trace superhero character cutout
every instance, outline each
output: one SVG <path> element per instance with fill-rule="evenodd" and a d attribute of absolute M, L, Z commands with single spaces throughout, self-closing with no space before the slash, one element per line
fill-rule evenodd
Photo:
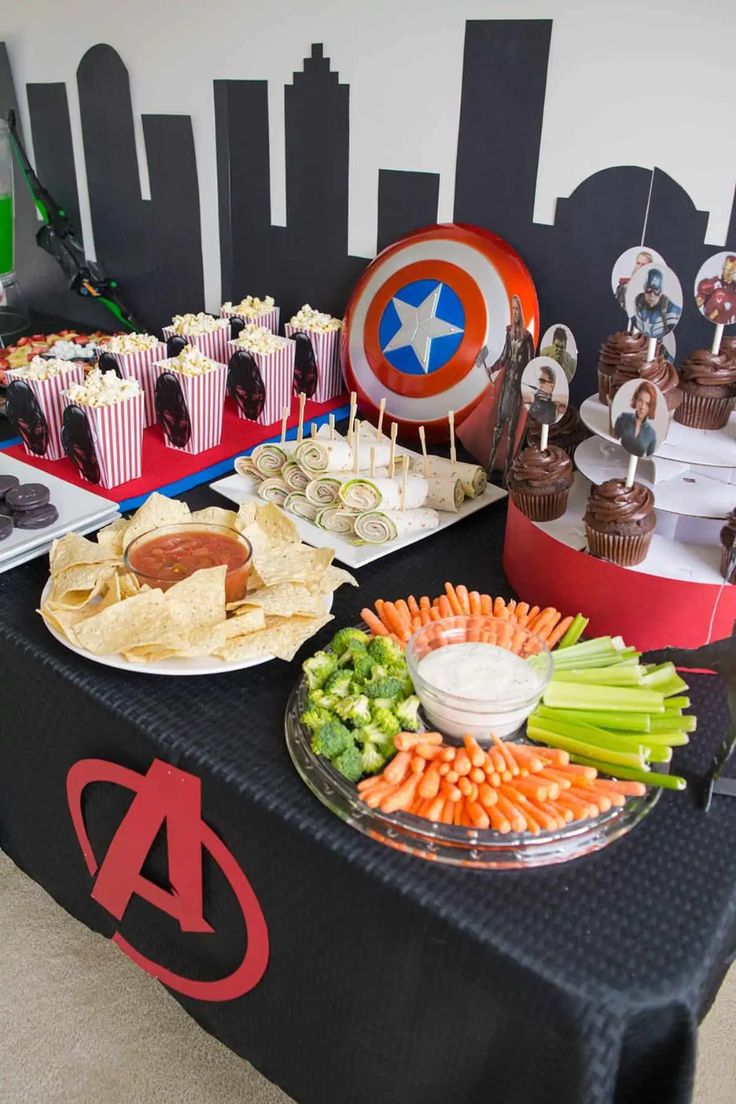
<path fill-rule="evenodd" d="M 715 324 L 724 326 L 736 323 L 736 254 L 725 252 L 710 257 L 700 269 L 695 279 L 695 292 L 696 304 L 703 315 Z"/>
<path fill-rule="evenodd" d="M 191 421 L 185 396 L 176 373 L 165 371 L 157 379 L 155 391 L 155 406 L 158 420 L 171 445 L 177 448 L 185 448 L 191 437 Z"/>
<path fill-rule="evenodd" d="M 255 421 L 263 412 L 266 400 L 266 387 L 254 356 L 246 350 L 237 350 L 230 359 L 227 380 L 227 393 L 235 402 L 243 416 L 247 419 Z"/>
<path fill-rule="evenodd" d="M 44 456 L 49 448 L 49 431 L 45 416 L 29 384 L 22 380 L 14 380 L 9 384 L 6 394 L 6 415 L 16 431 L 21 437 L 28 450 L 35 455 Z"/>
<path fill-rule="evenodd" d="M 67 455 L 83 477 L 91 483 L 100 483 L 101 475 L 92 430 L 85 411 L 79 405 L 73 404 L 65 408 L 62 421 L 61 438 L 64 449 Z"/>

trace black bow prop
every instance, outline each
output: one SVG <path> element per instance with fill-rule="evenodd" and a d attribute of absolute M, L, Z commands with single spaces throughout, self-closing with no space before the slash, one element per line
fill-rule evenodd
<path fill-rule="evenodd" d="M 63 447 L 66 454 L 85 479 L 93 483 L 100 483 L 101 477 L 92 430 L 86 413 L 78 404 L 71 404 L 65 408 L 62 420 L 61 438 Z"/>
<path fill-rule="evenodd" d="M 49 445 L 49 430 L 45 416 L 29 384 L 23 380 L 14 380 L 8 385 L 6 393 L 6 415 L 14 429 L 22 439 L 29 451 L 38 456 L 45 456 Z"/>

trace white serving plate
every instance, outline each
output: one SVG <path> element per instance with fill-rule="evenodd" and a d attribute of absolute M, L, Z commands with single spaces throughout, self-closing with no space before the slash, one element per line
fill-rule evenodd
<path fill-rule="evenodd" d="M 55 476 L 44 473 L 32 466 L 7 455 L 5 451 L 0 450 L 0 474 L 16 476 L 21 483 L 41 482 L 49 488 L 51 501 L 57 509 L 59 516 L 56 522 L 46 528 L 37 530 L 14 529 L 11 535 L 0 543 L 0 573 L 10 569 L 47 552 L 53 541 L 72 531 L 85 534 L 103 526 L 118 516 L 118 508 L 115 503 L 101 496 L 71 484 Z"/>
<path fill-rule="evenodd" d="M 145 674 L 183 677 L 190 676 L 220 674 L 238 671 L 263 664 L 277 658 L 271 655 L 262 656 L 258 658 L 228 663 L 215 657 L 180 658 L 172 657 L 157 662 L 145 663 L 133 663 L 124 659 L 121 655 L 97 656 L 74 645 L 44 620 L 45 627 L 57 641 L 69 650 L 84 658 L 96 663 L 119 670 Z M 51 583 L 49 578 L 40 597 L 43 604 L 50 592 Z M 333 604 L 333 594 L 325 596 L 325 611 L 329 613 Z"/>
<path fill-rule="evenodd" d="M 488 484 L 482 495 L 472 499 L 466 499 L 457 513 L 440 512 L 440 525 L 435 529 L 410 533 L 393 541 L 382 544 L 355 545 L 336 533 L 327 532 L 308 520 L 289 514 L 295 525 L 302 541 L 316 547 L 335 548 L 335 558 L 350 567 L 357 568 L 373 562 L 440 532 L 482 509 L 507 497 L 507 490 Z M 263 503 L 257 493 L 258 481 L 236 473 L 211 484 L 211 488 L 238 505 L 253 501 Z M 408 450 L 397 446 L 396 455 L 418 455 Z"/>

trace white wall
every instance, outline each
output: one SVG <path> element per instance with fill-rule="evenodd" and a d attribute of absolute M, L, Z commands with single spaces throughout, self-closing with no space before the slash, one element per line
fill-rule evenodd
<path fill-rule="evenodd" d="M 736 31 L 736 4 L 715 0 L 705 7 L 677 0 L 637 4 L 572 0 L 490 0 L 486 3 L 439 0 L 271 0 L 267 5 L 245 0 L 178 3 L 174 0 L 126 0 L 125 4 L 101 4 L 95 0 L 0 0 L 0 35 L 7 41 L 26 136 L 30 136 L 25 91 L 26 82 L 66 81 L 70 105 L 85 242 L 91 256 L 95 255 L 87 202 L 75 73 L 82 54 L 93 44 L 106 41 L 119 52 L 130 73 L 134 112 L 192 115 L 199 173 L 207 307 L 219 307 L 219 269 L 212 78 L 268 79 L 269 83 L 273 222 L 284 222 L 283 84 L 290 82 L 312 42 L 320 42 L 351 93 L 350 252 L 368 257 L 375 253 L 378 168 L 440 172 L 440 220 L 452 218 L 465 19 L 552 18 L 554 22 L 536 202 L 536 220 L 552 223 L 557 196 L 568 196 L 585 177 L 610 165 L 658 166 L 675 178 L 710 217 L 707 242 L 720 246 L 726 232 L 736 182 L 736 146 L 732 119 L 733 55 L 729 45 Z M 139 141 L 143 195 L 148 195 L 145 166 Z M 323 123 L 314 119 L 315 135 Z"/>

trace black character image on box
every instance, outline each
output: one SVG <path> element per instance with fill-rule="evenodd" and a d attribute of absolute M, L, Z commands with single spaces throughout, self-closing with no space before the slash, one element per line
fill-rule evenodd
<path fill-rule="evenodd" d="M 521 378 L 525 367 L 534 356 L 534 340 L 526 328 L 519 296 L 511 295 L 511 322 L 507 327 L 504 347 L 497 361 L 487 369 L 490 380 L 494 381 L 499 371 L 505 369 L 504 377 L 498 406 L 488 467 L 488 471 L 492 472 L 503 436 L 507 436 L 506 467 L 510 465 L 513 455 L 513 448 L 521 407 Z"/>
<path fill-rule="evenodd" d="M 245 418 L 256 421 L 263 411 L 266 399 L 266 388 L 255 359 L 251 353 L 245 350 L 239 350 L 230 358 L 227 382 L 227 393 L 235 402 Z"/>
<path fill-rule="evenodd" d="M 101 478 L 91 426 L 84 410 L 75 403 L 66 407 L 63 414 L 61 435 L 62 445 L 67 455 L 85 479 L 94 483 L 99 483 Z"/>
<path fill-rule="evenodd" d="M 22 380 L 15 380 L 9 384 L 6 395 L 7 399 L 6 413 L 9 420 L 31 453 L 40 456 L 45 455 L 49 444 L 49 434 L 48 425 L 42 410 L 29 384 Z"/>
<path fill-rule="evenodd" d="M 123 378 L 123 374 L 115 357 L 110 352 L 103 352 L 99 355 L 98 362 L 98 366 L 101 371 L 106 372 L 111 371 L 116 374 L 119 378 Z"/>
<path fill-rule="evenodd" d="M 239 315 L 230 316 L 229 324 L 231 340 L 236 340 L 246 325 L 245 319 Z"/>
<path fill-rule="evenodd" d="M 185 396 L 179 380 L 174 372 L 163 372 L 157 379 L 155 391 L 155 406 L 158 420 L 171 445 L 178 448 L 185 448 L 191 437 L 191 422 Z"/>
<path fill-rule="evenodd" d="M 294 389 L 296 394 L 304 393 L 308 398 L 312 397 L 316 391 L 318 380 L 318 373 L 315 355 L 311 340 L 307 334 L 302 332 L 296 332 L 292 335 L 296 345 L 295 352 Z"/>
<path fill-rule="evenodd" d="M 166 339 L 167 358 L 176 358 L 188 344 L 186 338 L 181 335 L 173 334 Z"/>

